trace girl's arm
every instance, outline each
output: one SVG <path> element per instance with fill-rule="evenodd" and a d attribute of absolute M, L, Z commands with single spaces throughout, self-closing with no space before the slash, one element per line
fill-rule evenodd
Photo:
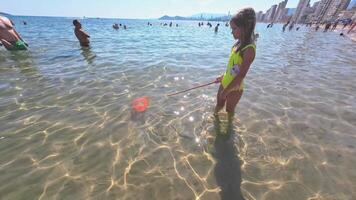
<path fill-rule="evenodd" d="M 229 85 L 227 88 L 226 87 L 222 93 L 222 95 L 226 96 L 229 92 L 235 88 L 239 88 L 249 69 L 251 65 L 254 60 L 255 56 L 255 51 L 252 47 L 248 48 L 243 52 L 243 61 L 241 65 L 239 67 L 239 72 L 234 79 Z"/>

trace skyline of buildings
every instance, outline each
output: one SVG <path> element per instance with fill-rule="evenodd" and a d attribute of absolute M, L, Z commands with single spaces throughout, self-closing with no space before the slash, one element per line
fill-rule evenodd
<path fill-rule="evenodd" d="M 275 23 L 284 23 L 288 21 L 295 23 L 306 23 L 317 22 L 317 23 L 329 21 L 334 21 L 338 19 L 349 19 L 356 20 L 356 0 L 321 0 L 314 3 L 313 6 L 310 6 L 310 0 L 300 0 L 296 8 L 285 8 L 289 0 L 285 0 L 277 4 L 272 5 L 264 14 L 262 11 L 257 12 L 256 17 L 258 22 Z"/>
<path fill-rule="evenodd" d="M 296 11 L 292 17 L 291 21 L 297 23 L 299 23 L 303 20 L 301 20 L 304 16 L 305 10 L 308 6 L 310 4 L 310 0 L 300 0 L 297 6 Z"/>
<path fill-rule="evenodd" d="M 282 20 L 283 16 L 287 14 L 288 10 L 286 10 L 286 6 L 288 2 L 288 0 L 286 0 L 281 2 L 280 2 L 278 6 L 276 14 L 274 18 L 274 21 L 278 21 Z"/>

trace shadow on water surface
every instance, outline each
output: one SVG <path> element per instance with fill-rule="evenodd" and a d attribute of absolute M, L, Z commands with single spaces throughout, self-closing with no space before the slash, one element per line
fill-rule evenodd
<path fill-rule="evenodd" d="M 214 156 L 217 162 L 215 166 L 214 173 L 217 183 L 221 187 L 220 196 L 222 200 L 244 200 L 241 191 L 241 184 L 242 180 L 241 175 L 241 162 L 237 155 L 239 155 L 237 150 L 234 146 L 235 139 L 234 134 L 236 134 L 231 122 L 227 126 L 226 131 L 221 128 L 223 124 L 217 115 L 214 119 L 214 127 L 216 134 L 215 142 L 214 143 L 215 151 Z"/>

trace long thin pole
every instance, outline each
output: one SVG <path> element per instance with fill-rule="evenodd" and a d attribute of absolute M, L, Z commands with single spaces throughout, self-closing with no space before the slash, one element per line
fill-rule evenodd
<path fill-rule="evenodd" d="M 216 81 L 205 84 L 201 85 L 188 89 L 174 93 L 169 94 L 166 96 L 172 96 L 187 92 L 188 91 L 189 91 L 199 88 L 203 87 L 208 86 L 215 83 L 215 82 Z"/>

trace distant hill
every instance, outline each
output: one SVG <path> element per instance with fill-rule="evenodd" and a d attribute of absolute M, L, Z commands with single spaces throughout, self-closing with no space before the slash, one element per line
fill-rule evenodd
<path fill-rule="evenodd" d="M 169 16 L 166 15 L 158 19 L 161 20 L 185 20 L 210 21 L 226 21 L 230 20 L 230 16 L 222 14 L 203 13 L 202 13 L 200 13 L 188 17 L 176 16 L 173 17 Z"/>
<path fill-rule="evenodd" d="M 179 16 L 171 17 L 166 15 L 158 19 L 161 20 L 188 20 L 184 17 Z"/>

